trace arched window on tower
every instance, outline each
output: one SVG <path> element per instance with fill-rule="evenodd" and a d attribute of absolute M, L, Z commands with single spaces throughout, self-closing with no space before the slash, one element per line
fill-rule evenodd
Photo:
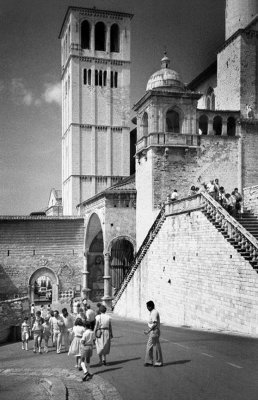
<path fill-rule="evenodd" d="M 141 123 L 142 136 L 148 136 L 148 116 L 147 112 L 144 112 Z"/>
<path fill-rule="evenodd" d="M 230 136 L 235 136 L 236 132 L 236 122 L 234 117 L 229 117 L 227 121 L 227 135 Z"/>
<path fill-rule="evenodd" d="M 103 76 L 103 85 L 106 86 L 107 82 L 107 71 L 104 71 Z"/>
<path fill-rule="evenodd" d="M 207 135 L 208 131 L 208 119 L 207 115 L 201 115 L 199 118 L 199 133 L 203 135 Z"/>
<path fill-rule="evenodd" d="M 102 22 L 98 22 L 95 26 L 95 50 L 101 51 L 105 51 L 106 49 L 106 28 L 104 23 Z"/>
<path fill-rule="evenodd" d="M 215 118 L 214 116 L 213 123 L 213 130 L 216 136 L 217 135 L 221 135 L 222 133 L 222 118 L 220 116 L 216 116 Z"/>
<path fill-rule="evenodd" d="M 120 40 L 119 27 L 117 24 L 113 24 L 111 27 L 110 34 L 110 51 L 113 52 L 119 52 L 120 50 L 119 42 Z"/>
<path fill-rule="evenodd" d="M 100 70 L 99 73 L 99 86 L 102 86 L 103 85 L 102 74 L 102 70 Z"/>
<path fill-rule="evenodd" d="M 90 49 L 90 25 L 88 21 L 86 20 L 82 22 L 81 27 L 81 45 L 82 49 Z"/>
<path fill-rule="evenodd" d="M 178 112 L 177 112 L 174 110 L 168 110 L 166 114 L 166 132 L 180 133 L 180 121 Z"/>

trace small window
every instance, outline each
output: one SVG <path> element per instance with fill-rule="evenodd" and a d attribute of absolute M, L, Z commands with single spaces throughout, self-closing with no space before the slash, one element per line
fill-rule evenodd
<path fill-rule="evenodd" d="M 168 110 L 166 114 L 166 132 L 168 132 L 179 133 L 180 131 L 179 119 L 179 115 L 176 111 L 172 110 Z"/>
<path fill-rule="evenodd" d="M 84 69 L 83 72 L 83 82 L 85 86 L 87 83 L 87 69 Z"/>
<path fill-rule="evenodd" d="M 90 49 L 90 25 L 88 21 L 86 20 L 82 22 L 81 27 L 81 45 L 82 49 Z"/>
<path fill-rule="evenodd" d="M 88 85 L 91 85 L 91 69 L 89 69 L 88 72 Z"/>
<path fill-rule="evenodd" d="M 99 71 L 95 70 L 95 86 L 98 86 L 98 72 Z"/>
<path fill-rule="evenodd" d="M 102 86 L 102 72 L 100 69 L 99 74 L 99 86 Z"/>
<path fill-rule="evenodd" d="M 142 118 L 141 126 L 142 130 L 142 136 L 147 136 L 148 134 L 148 115 L 145 111 Z"/>
<path fill-rule="evenodd" d="M 113 24 L 111 27 L 110 34 L 110 51 L 113 52 L 118 52 L 120 51 L 119 46 L 119 28 L 117 24 Z"/>
<path fill-rule="evenodd" d="M 117 88 L 118 84 L 118 72 L 115 72 L 114 75 L 114 87 Z"/>
<path fill-rule="evenodd" d="M 107 71 L 104 71 L 103 76 L 103 85 L 106 86 L 107 82 Z"/>
<path fill-rule="evenodd" d="M 113 71 L 111 71 L 111 75 L 110 82 L 111 88 L 113 88 L 113 82 L 114 84 L 113 79 Z"/>
<path fill-rule="evenodd" d="M 102 22 L 98 22 L 95 26 L 95 50 L 101 51 L 105 51 L 106 49 L 106 28 L 104 23 Z"/>

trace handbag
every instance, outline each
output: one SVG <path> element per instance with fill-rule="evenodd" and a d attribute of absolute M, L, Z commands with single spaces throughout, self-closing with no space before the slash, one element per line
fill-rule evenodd
<path fill-rule="evenodd" d="M 101 338 L 102 334 L 102 332 L 101 328 L 97 328 L 95 332 L 96 339 L 97 337 L 98 339 Z"/>

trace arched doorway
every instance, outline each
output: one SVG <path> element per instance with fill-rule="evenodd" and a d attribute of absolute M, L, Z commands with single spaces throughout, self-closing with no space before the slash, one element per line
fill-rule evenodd
<path fill-rule="evenodd" d="M 57 275 L 51 269 L 46 267 L 42 267 L 35 271 L 31 276 L 29 280 L 29 297 L 31 302 L 35 304 L 42 304 L 56 302 L 58 301 L 58 287 L 59 283 Z"/>
<path fill-rule="evenodd" d="M 132 243 L 126 238 L 122 237 L 116 239 L 112 242 L 111 253 L 110 265 L 111 271 L 111 282 L 113 294 L 119 289 L 125 277 L 130 270 L 132 265 L 132 262 L 134 258 L 134 248 Z"/>
<path fill-rule="evenodd" d="M 103 238 L 103 234 L 100 220 L 97 214 L 94 213 L 91 217 L 88 224 L 86 238 L 86 248 L 88 248 L 87 257 L 88 281 L 88 289 L 90 289 L 89 296 L 90 300 L 95 301 L 100 301 L 104 295 L 104 259 L 103 255 L 104 247 Z"/>

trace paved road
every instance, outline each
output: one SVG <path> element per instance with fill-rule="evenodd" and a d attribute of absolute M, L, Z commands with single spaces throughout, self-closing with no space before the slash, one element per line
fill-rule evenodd
<path fill-rule="evenodd" d="M 61 379 L 66 385 L 69 394 L 68 398 L 74 400 L 84 399 L 133 400 L 226 400 L 258 400 L 258 339 L 246 338 L 218 333 L 212 333 L 181 328 L 175 328 L 163 326 L 161 342 L 164 355 L 164 364 L 163 368 L 143 367 L 146 338 L 143 332 L 145 324 L 128 320 L 122 320 L 113 315 L 114 337 L 107 367 L 97 367 L 97 357 L 95 353 L 92 360 L 92 370 L 95 374 L 91 382 L 81 383 L 81 374 L 74 369 L 74 359 L 65 353 L 58 355 L 52 352 L 41 356 L 30 351 L 26 352 L 20 349 L 20 343 L 10 344 L 0 347 L 0 380 L 1 390 L 8 388 L 10 376 L 13 376 L 13 382 L 25 375 L 37 377 L 40 372 L 43 378 L 52 377 Z M 16 397 L 7 397 L 12 400 Z"/>

